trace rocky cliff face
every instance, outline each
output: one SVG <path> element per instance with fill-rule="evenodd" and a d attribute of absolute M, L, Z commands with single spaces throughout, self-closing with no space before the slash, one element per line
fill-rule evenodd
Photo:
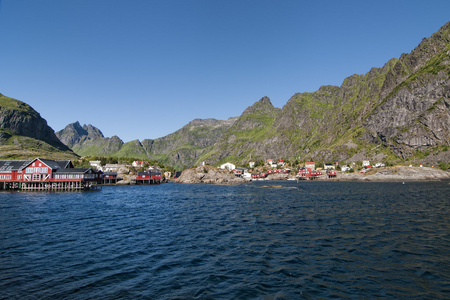
<path fill-rule="evenodd" d="M 67 125 L 63 130 L 56 133 L 57 136 L 60 140 L 62 142 L 66 145 L 71 148 L 72 147 L 81 141 L 82 137 L 87 136 L 88 132 L 84 129 L 83 128 L 78 121 L 77 122 Z"/>
<path fill-rule="evenodd" d="M 89 124 L 81 126 L 79 122 L 77 121 L 66 126 L 63 130 L 56 132 L 56 136 L 66 145 L 78 154 L 83 156 L 87 155 L 112 156 L 121 149 L 124 143 L 119 137 L 115 136 L 109 138 L 105 138 L 99 129 Z"/>
<path fill-rule="evenodd" d="M 14 159 L 26 159 L 38 157 L 46 158 L 71 159 L 77 157 L 72 151 L 57 138 L 52 128 L 48 126 L 46 120 L 41 117 L 32 107 L 23 102 L 0 94 L 0 157 Z"/>
<path fill-rule="evenodd" d="M 420 156 L 420 152 L 440 152 L 440 159 L 448 160 L 448 154 L 442 153 L 450 143 L 449 125 L 450 121 L 449 107 L 450 75 L 450 21 L 430 38 L 422 41 L 419 46 L 409 54 L 404 54 L 398 59 L 392 59 L 381 68 L 373 68 L 365 75 L 353 75 L 345 79 L 341 86 L 322 86 L 318 91 L 311 93 L 298 93 L 291 97 L 282 110 L 271 115 L 275 119 L 270 122 L 256 122 L 256 117 L 249 123 L 245 111 L 236 123 L 235 127 L 248 129 L 257 128 L 261 135 L 256 137 L 254 132 L 248 131 L 244 138 L 235 133 L 246 131 L 234 128 L 234 133 L 227 132 L 211 152 L 209 163 L 223 162 L 227 160 L 245 162 L 251 154 L 254 160 L 269 158 L 299 158 L 326 161 L 344 160 L 360 157 L 381 159 L 394 156 L 404 159 Z M 266 112 L 261 112 L 259 116 L 269 117 Z M 255 137 L 249 142 L 249 136 Z"/>
<path fill-rule="evenodd" d="M 20 136 L 24 136 L 43 141 L 60 150 L 66 151 L 70 149 L 60 141 L 56 136 L 52 128 L 49 127 L 45 119 L 42 118 L 38 112 L 24 102 L 11 98 L 5 96 L 0 93 L 0 124 L 2 129 L 8 130 L 14 134 Z"/>
<path fill-rule="evenodd" d="M 386 95 L 380 104 L 363 124 L 367 130 L 366 139 L 373 142 L 378 141 L 392 149 L 395 153 L 404 158 L 414 155 L 417 150 L 426 151 L 430 148 L 450 144 L 450 114 L 449 110 L 450 104 L 450 22 L 437 33 L 428 39 L 424 39 L 416 49 L 407 55 L 403 55 L 388 75 L 388 80 L 382 95 Z"/>

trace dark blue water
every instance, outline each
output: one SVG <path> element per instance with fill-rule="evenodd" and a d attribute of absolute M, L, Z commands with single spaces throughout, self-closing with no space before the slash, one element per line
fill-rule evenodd
<path fill-rule="evenodd" d="M 344 298 L 367 299 L 387 298 L 404 299 L 450 299 L 450 182 L 407 183 L 301 182 L 297 191 L 295 181 L 287 182 L 258 182 L 237 186 L 163 184 L 156 186 L 105 187 L 99 192 L 69 193 L 0 193 L 0 299 L 315 299 Z"/>

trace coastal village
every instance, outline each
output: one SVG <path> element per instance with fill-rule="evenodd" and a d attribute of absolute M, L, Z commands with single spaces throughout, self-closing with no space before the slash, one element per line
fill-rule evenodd
<path fill-rule="evenodd" d="M 441 178 L 449 178 L 449 173 L 432 168 L 407 166 L 386 168 L 384 164 L 380 163 L 371 164 L 369 160 L 347 165 L 339 166 L 339 162 L 318 165 L 314 162 L 306 162 L 295 168 L 289 168 L 284 160 L 267 159 L 262 166 L 250 161 L 249 167 L 239 167 L 229 162 L 221 165 L 217 168 L 203 164 L 199 167 L 186 170 L 182 172 L 165 172 L 158 166 L 149 166 L 147 161 L 134 161 L 130 164 L 106 164 L 102 165 L 100 161 L 89 161 L 90 168 L 75 168 L 71 160 L 55 160 L 36 158 L 32 160 L 0 160 L 0 190 L 53 191 L 95 190 L 105 185 L 119 185 L 160 184 L 164 182 L 236 184 L 252 181 L 273 180 L 369 180 L 370 175 L 376 180 L 389 179 L 410 180 Z M 372 171 L 377 168 L 383 171 Z"/>
<path fill-rule="evenodd" d="M 91 161 L 91 168 L 74 168 L 73 163 L 69 160 L 54 160 L 38 158 L 29 161 L 25 160 L 4 160 L 0 161 L 0 190 L 50 191 L 63 191 L 88 190 L 97 189 L 103 185 L 114 185 L 118 183 L 123 179 L 118 176 L 120 170 L 126 169 L 126 165 L 109 165 L 101 166 L 98 161 Z M 133 176 L 133 184 L 160 184 L 162 181 L 161 171 L 156 168 L 148 168 L 148 169 Z M 139 167 L 146 162 L 134 161 L 134 166 Z M 126 184 L 130 184 L 131 181 Z"/>

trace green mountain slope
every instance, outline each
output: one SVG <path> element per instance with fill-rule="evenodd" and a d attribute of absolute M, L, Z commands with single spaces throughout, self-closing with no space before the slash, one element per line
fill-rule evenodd
<path fill-rule="evenodd" d="M 392 59 L 381 68 L 373 68 L 365 75 L 354 75 L 346 78 L 341 86 L 323 86 L 316 92 L 294 94 L 273 121 L 266 124 L 259 123 L 258 132 L 264 133 L 250 143 L 242 143 L 242 138 L 230 139 L 228 132 L 210 153 L 211 163 L 218 163 L 228 159 L 238 163 L 247 161 L 251 154 L 253 159 L 270 158 L 299 159 L 324 161 L 374 159 L 405 159 L 419 157 L 425 152 L 436 155 L 435 160 L 448 160 L 449 131 L 450 51 L 449 22 L 431 37 L 422 41 L 419 46 L 409 54 L 404 54 L 398 59 Z M 246 138 L 255 135 L 252 131 Z"/>
<path fill-rule="evenodd" d="M 118 137 L 104 138 L 98 129 L 78 125 L 58 133 L 58 137 L 80 155 L 121 155 L 157 159 L 165 164 L 180 167 L 189 167 L 204 161 L 213 165 L 228 161 L 242 165 L 250 161 L 262 161 L 269 158 L 291 160 L 314 160 L 319 162 L 373 160 L 389 162 L 412 160 L 434 163 L 450 161 L 448 149 L 450 142 L 450 21 L 429 38 L 424 39 L 412 52 L 390 60 L 382 68 L 372 68 L 369 73 L 347 77 L 341 86 L 322 86 L 318 91 L 311 93 L 298 93 L 292 96 L 282 108 L 275 108 L 266 96 L 245 110 L 240 117 L 222 121 L 212 119 L 192 121 L 181 129 L 163 138 L 152 140 L 134 141 L 124 144 Z"/>
<path fill-rule="evenodd" d="M 70 148 L 63 144 L 56 136 L 53 130 L 48 126 L 46 121 L 31 107 L 23 102 L 0 94 L 0 159 L 29 159 L 38 157 L 54 159 L 73 159 L 77 157 Z"/>
<path fill-rule="evenodd" d="M 116 136 L 109 138 L 105 138 L 100 130 L 91 125 L 86 125 L 82 126 L 77 122 L 68 125 L 62 130 L 56 133 L 63 143 L 69 146 L 78 154 L 82 156 L 109 156 L 156 160 L 166 165 L 173 166 L 177 168 L 184 168 L 192 166 L 199 157 L 211 150 L 213 146 L 222 135 L 234 122 L 236 118 L 231 118 L 227 120 L 222 120 L 208 119 L 204 120 L 198 119 L 194 120 L 179 130 L 162 138 L 156 139 L 146 139 L 141 142 L 137 140 L 125 143 Z"/>

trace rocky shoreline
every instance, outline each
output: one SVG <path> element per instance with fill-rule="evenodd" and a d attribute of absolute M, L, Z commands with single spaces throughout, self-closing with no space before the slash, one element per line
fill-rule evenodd
<path fill-rule="evenodd" d="M 370 169 L 366 174 L 358 173 L 344 173 L 338 174 L 337 179 L 343 181 L 347 180 L 368 181 L 420 181 L 433 180 L 450 179 L 450 172 L 443 171 L 439 169 L 426 167 L 416 167 L 397 166 L 393 167 L 389 167 L 377 169 Z"/>
<path fill-rule="evenodd" d="M 196 183 L 217 184 L 229 184 L 227 185 L 235 184 L 239 184 L 247 182 L 245 179 L 238 177 L 226 170 L 221 169 L 210 166 L 202 166 L 195 168 L 184 170 L 181 175 L 178 179 L 174 180 L 174 182 L 190 184 Z"/>
<path fill-rule="evenodd" d="M 396 166 L 382 168 L 372 169 L 365 173 L 356 172 L 352 173 L 348 173 L 338 172 L 337 178 L 329 179 L 325 174 L 314 180 L 325 181 L 409 181 L 450 180 L 450 172 L 443 171 L 435 168 L 421 167 L 416 167 Z M 199 167 L 185 170 L 178 179 L 173 181 L 174 182 L 189 184 L 221 184 L 228 185 L 245 183 L 250 181 L 236 176 L 228 171 L 210 166 L 201 166 Z M 295 176 L 286 174 L 274 174 L 268 176 L 266 180 L 284 180 L 295 179 Z"/>

